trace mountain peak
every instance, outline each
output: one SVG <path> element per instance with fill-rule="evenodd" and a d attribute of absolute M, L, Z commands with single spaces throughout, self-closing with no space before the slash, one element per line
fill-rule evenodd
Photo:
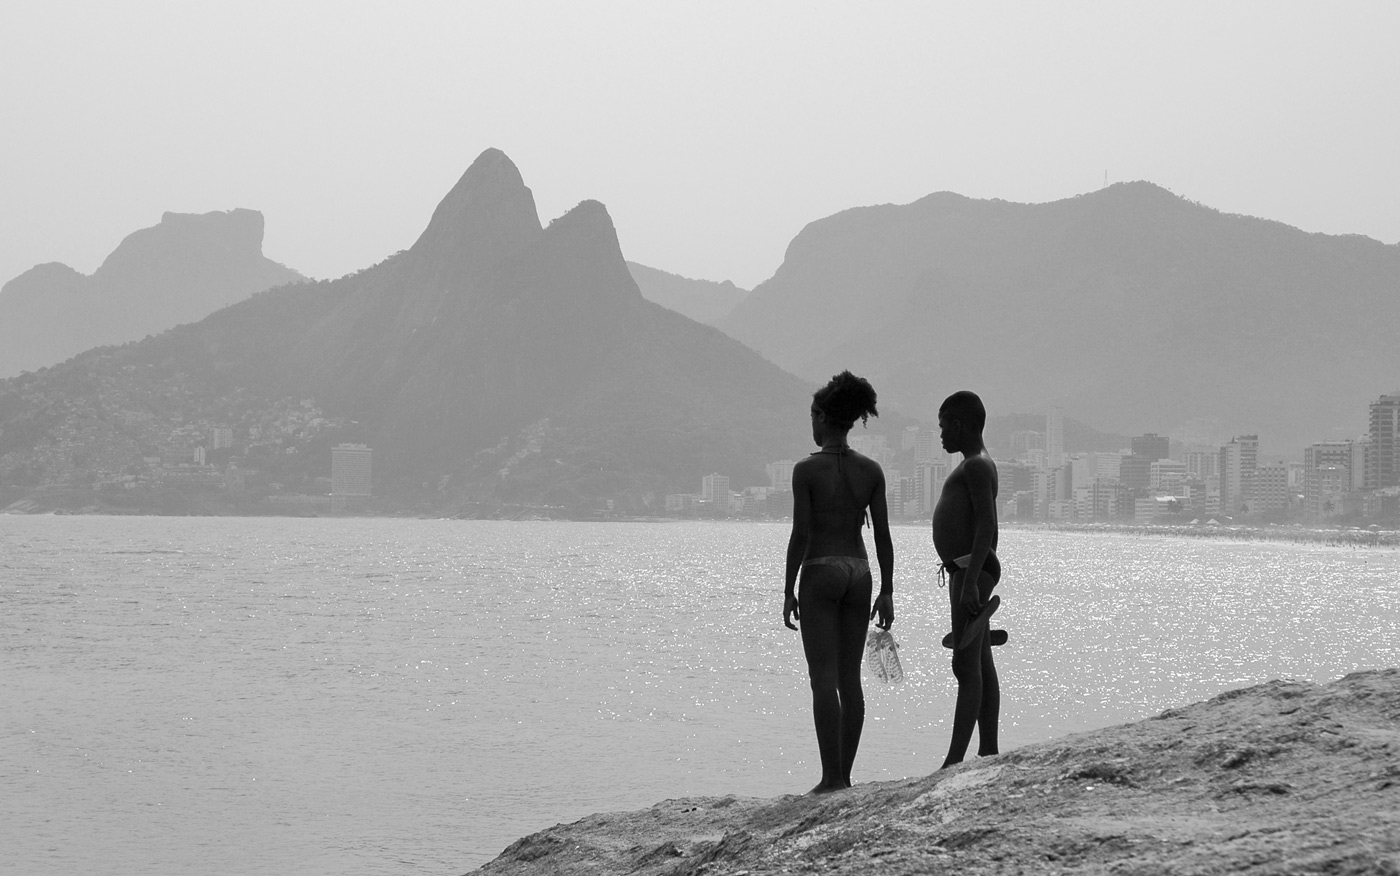
<path fill-rule="evenodd" d="M 438 205 L 427 227 L 410 250 L 417 256 L 462 266 L 469 265 L 484 257 L 493 262 L 496 255 L 515 251 L 536 235 L 541 229 L 534 199 L 515 164 L 499 149 L 489 148 L 482 152 Z"/>

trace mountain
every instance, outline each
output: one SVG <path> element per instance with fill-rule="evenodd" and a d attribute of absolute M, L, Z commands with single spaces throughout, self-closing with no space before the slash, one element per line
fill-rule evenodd
<path fill-rule="evenodd" d="M 0 377 L 52 365 L 89 348 L 138 339 L 199 318 L 270 287 L 304 279 L 300 274 L 262 256 L 264 216 L 252 209 L 200 214 L 165 213 L 159 225 L 129 234 L 90 277 L 59 263 L 42 264 L 9 281 L 0 291 Z"/>
<path fill-rule="evenodd" d="M 627 266 L 641 293 L 646 299 L 683 314 L 699 322 L 712 324 L 729 313 L 749 292 L 727 280 L 720 282 L 691 279 L 629 261 Z"/>
<path fill-rule="evenodd" d="M 1398 381 L 1400 358 L 1394 327 L 1400 323 L 1400 248 L 1359 236 L 1312 235 L 1273 221 L 1221 213 L 1144 182 L 1117 184 L 1091 194 L 1044 204 L 1021 204 L 936 193 L 910 204 L 854 208 L 811 223 L 793 240 L 778 271 L 716 325 L 793 372 L 816 380 L 839 363 L 868 376 L 890 404 L 916 416 L 933 417 L 940 400 L 956 388 L 976 389 L 994 412 L 1034 412 L 1058 405 L 1067 416 L 1122 435 L 1150 432 L 1217 439 L 1257 432 L 1263 446 L 1294 449 L 1308 442 L 1363 432 L 1368 403 Z"/>
<path fill-rule="evenodd" d="M 31 451 L 73 425 L 71 410 L 42 407 L 60 395 L 104 393 L 136 398 L 135 381 L 183 388 L 179 399 L 169 389 L 148 392 L 141 404 L 172 409 L 185 424 L 242 418 L 249 441 L 296 417 L 279 399 L 298 399 L 305 424 L 264 456 L 281 460 L 307 449 L 307 468 L 328 466 L 327 444 L 347 439 L 372 445 L 376 482 L 385 494 L 447 502 L 515 502 L 589 508 L 608 497 L 635 511 L 654 507 L 666 492 L 696 492 L 705 473 L 727 474 L 736 487 L 765 482 L 764 464 L 804 452 L 810 441 L 807 408 L 813 386 L 781 370 L 728 336 L 644 299 L 629 274 L 610 217 L 601 203 L 587 200 L 542 228 L 531 192 L 513 163 L 499 150 L 486 150 L 442 201 L 413 247 L 340 280 L 277 287 L 147 341 L 88 354 L 36 379 L 0 384 L 0 478 L 4 478 L 5 452 L 25 453 L 5 440 L 15 431 L 26 436 Z"/>

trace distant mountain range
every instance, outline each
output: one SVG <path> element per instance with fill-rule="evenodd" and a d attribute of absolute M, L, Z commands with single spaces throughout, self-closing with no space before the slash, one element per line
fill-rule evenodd
<path fill-rule="evenodd" d="M 273 288 L 203 319 L 117 350 L 98 350 L 23 381 L 0 382 L 0 468 L 41 443 L 82 432 L 70 410 L 91 410 L 84 422 L 111 421 L 96 399 L 105 392 L 136 396 L 126 383 L 182 387 L 183 397 L 158 402 L 187 423 L 250 407 L 251 400 L 302 399 L 346 427 L 323 440 L 359 440 L 373 446 L 376 480 L 388 495 L 541 503 L 585 508 L 601 497 L 615 498 L 631 511 L 661 510 L 665 492 L 695 492 L 710 471 L 729 475 L 735 487 L 767 482 L 765 463 L 805 452 L 811 440 L 807 410 L 813 388 L 717 330 L 643 299 L 629 272 L 604 205 L 587 200 L 542 228 L 532 194 L 509 158 L 495 149 L 482 153 L 442 201 L 414 247 L 345 278 Z"/>
<path fill-rule="evenodd" d="M 641 293 L 646 299 L 683 314 L 699 322 L 712 324 L 728 314 L 749 292 L 727 280 L 720 282 L 687 278 L 629 261 L 627 266 Z"/>
<path fill-rule="evenodd" d="M 1146 183 L 1120 184 L 1083 197 L 1034 206 L 935 194 L 909 205 L 857 208 L 811 223 L 794 239 L 777 274 L 748 294 L 730 284 L 689 280 L 625 261 L 606 208 L 588 200 L 542 227 L 531 191 L 504 153 L 487 149 L 443 199 L 413 247 L 339 280 L 311 282 L 261 256 L 262 218 L 252 211 L 179 216 L 130 236 L 90 279 L 60 265 L 41 265 L 6 285 L 0 296 L 0 355 L 32 369 L 37 351 L 109 343 L 39 372 L 0 381 L 0 498 L 54 485 L 134 495 L 157 458 L 167 478 L 201 478 L 172 468 L 219 427 L 237 436 L 218 464 L 236 455 L 268 493 L 325 490 L 331 443 L 356 440 L 373 446 L 377 489 L 400 506 L 442 509 L 507 503 L 587 509 L 611 499 L 620 513 L 658 512 L 667 492 L 696 492 L 705 473 L 726 474 L 735 488 L 766 483 L 764 463 L 801 457 L 810 447 L 807 407 L 814 386 L 846 367 L 871 379 L 880 394 L 880 431 L 898 437 L 911 416 L 933 422 L 939 401 L 955 388 L 976 388 L 990 407 L 989 437 L 1007 447 L 1011 430 L 1041 429 L 1046 407 L 1063 409 L 1068 450 L 1122 447 L 1124 435 L 1152 432 L 1209 441 L 1258 432 L 1263 447 L 1295 451 L 1301 444 L 1364 430 L 1368 402 L 1400 384 L 1400 249 L 1365 238 L 1307 234 L 1274 222 L 1218 213 Z"/>
<path fill-rule="evenodd" d="M 270 287 L 305 279 L 301 274 L 264 257 L 261 250 L 264 230 L 263 215 L 250 209 L 200 214 L 165 213 L 159 225 L 129 234 L 90 277 L 60 263 L 42 263 L 0 287 L 0 378 L 53 365 L 90 348 L 136 340 L 206 316 L 219 309 Z"/>
<path fill-rule="evenodd" d="M 1400 248 L 1363 237 L 1308 234 L 1280 223 L 1219 212 L 1139 181 L 1052 203 L 1020 204 L 937 193 L 910 204 L 853 208 L 809 224 L 791 243 L 780 268 L 716 325 L 795 374 L 816 380 L 843 366 L 870 377 L 890 405 L 920 418 L 932 418 L 940 401 L 953 389 L 975 388 L 996 412 L 1040 412 L 1057 405 L 1067 416 L 1119 434 L 1159 433 L 1209 441 L 1258 432 L 1262 446 L 1294 452 L 1305 443 L 1364 432 L 1368 403 L 1400 384 Z"/>

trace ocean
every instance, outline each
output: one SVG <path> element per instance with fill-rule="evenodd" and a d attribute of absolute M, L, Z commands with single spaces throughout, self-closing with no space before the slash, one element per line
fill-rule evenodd
<path fill-rule="evenodd" d="M 599 811 L 641 808 L 674 796 L 801 794 L 820 776 L 799 637 L 780 623 L 783 558 L 788 528 L 778 523 L 684 522 L 608 523 L 353 519 L 0 516 L 0 870 L 21 874 L 460 874 L 484 864 L 520 835 Z M 1002 750 L 1132 720 L 1275 677 L 1327 682 L 1352 671 L 1400 665 L 1400 551 L 1284 543 L 1008 528 L 1002 533 L 1002 607 L 993 623 L 1011 636 L 996 653 L 1003 686 Z M 936 769 L 946 749 L 954 687 L 942 638 L 946 608 L 926 527 L 896 527 L 896 624 L 906 679 L 895 686 L 867 680 L 867 725 L 855 771 L 857 782 L 921 775 Z"/>

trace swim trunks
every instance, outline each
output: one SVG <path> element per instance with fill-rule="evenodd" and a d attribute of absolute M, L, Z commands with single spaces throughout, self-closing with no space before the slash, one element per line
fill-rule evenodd
<path fill-rule="evenodd" d="M 971 558 L 971 553 L 956 558 L 948 563 L 940 563 L 939 568 L 939 576 L 940 586 L 946 585 L 946 578 L 959 571 L 966 568 Z"/>

